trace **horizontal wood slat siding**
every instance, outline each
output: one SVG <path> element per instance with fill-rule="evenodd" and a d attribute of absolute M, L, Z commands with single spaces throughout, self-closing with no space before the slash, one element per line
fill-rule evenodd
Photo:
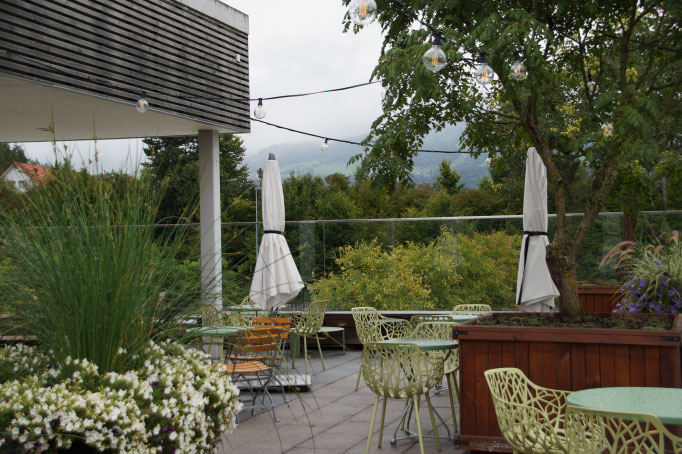
<path fill-rule="evenodd" d="M 172 0 L 6 0 L 0 3 L 0 51 L 0 73 L 19 77 L 124 102 L 134 103 L 144 91 L 152 109 L 231 129 L 237 132 L 248 132 L 250 128 L 249 111 L 248 44 L 247 34 Z M 232 101 L 200 99 L 208 97 L 240 98 Z"/>
<path fill-rule="evenodd" d="M 460 349 L 460 379 L 461 431 L 456 440 L 456 446 L 464 449 L 485 451 L 489 450 L 512 451 L 501 435 L 487 385 L 483 374 L 485 370 L 500 367 L 516 367 L 522 370 L 532 381 L 541 386 L 558 389 L 571 390 L 613 386 L 682 387 L 681 347 L 682 319 L 679 315 L 674 318 L 673 331 L 619 330 L 592 330 L 612 332 L 609 336 L 593 336 L 593 342 L 583 342 L 582 330 L 576 330 L 577 334 L 564 333 L 559 337 L 548 340 L 541 331 L 535 336 L 520 334 L 525 330 L 542 330 L 542 328 L 473 326 L 468 322 L 458 326 Z M 501 328 L 502 332 L 492 333 L 487 328 Z M 614 342 L 599 342 L 598 339 L 610 339 Z M 482 328 L 485 333 L 477 333 Z"/>
<path fill-rule="evenodd" d="M 586 313 L 603 313 L 612 312 L 616 305 L 622 298 L 618 291 L 621 286 L 613 285 L 578 285 L 578 298 L 580 304 Z"/>

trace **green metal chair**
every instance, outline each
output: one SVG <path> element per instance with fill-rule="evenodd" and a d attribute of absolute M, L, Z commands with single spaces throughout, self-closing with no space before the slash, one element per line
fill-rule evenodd
<path fill-rule="evenodd" d="M 492 311 L 490 306 L 486 304 L 460 304 L 456 305 L 451 313 L 453 315 L 481 315 Z"/>
<path fill-rule="evenodd" d="M 383 401 L 378 443 L 378 447 L 381 447 L 387 399 L 413 400 L 420 450 L 421 454 L 424 454 L 423 440 L 419 415 L 419 402 L 421 395 L 425 396 L 436 440 L 437 450 L 441 450 L 432 406 L 429 395 L 429 390 L 433 388 L 443 375 L 443 362 L 441 358 L 426 354 L 417 345 L 410 343 L 398 343 L 386 344 L 370 342 L 364 345 L 362 357 L 361 370 L 367 385 L 376 395 L 365 453 L 369 452 L 380 396 Z"/>
<path fill-rule="evenodd" d="M 414 327 L 406 320 L 397 322 L 383 316 L 373 307 L 356 307 L 351 310 L 356 330 L 358 337 L 363 345 L 373 342 L 378 342 L 382 340 L 399 339 L 404 339 L 410 334 Z M 362 367 L 358 374 L 355 390 L 356 392 L 359 387 L 360 378 L 362 374 Z"/>
<path fill-rule="evenodd" d="M 417 323 L 413 332 L 410 337 L 416 339 L 428 339 L 453 340 L 453 329 L 458 323 L 453 321 L 446 316 L 442 319 L 438 316 L 415 316 L 411 320 L 424 320 Z M 439 350 L 427 353 L 438 357 L 444 361 L 444 373 L 447 383 L 447 389 L 449 393 L 454 430 L 458 431 L 455 404 L 458 400 L 458 391 L 457 374 L 459 370 L 459 349 L 451 351 L 447 351 Z"/>
<path fill-rule="evenodd" d="M 500 368 L 488 370 L 484 372 L 492 398 L 499 426 L 506 441 L 512 446 L 514 454 L 520 453 L 531 454 L 568 454 L 567 441 L 564 430 L 564 420 L 566 404 L 566 396 L 571 392 L 544 388 L 531 382 L 520 369 L 512 368 Z"/>
<path fill-rule="evenodd" d="M 290 333 L 297 336 L 302 339 L 304 350 L 305 373 L 308 373 L 307 339 L 310 338 L 316 340 L 322 364 L 323 370 L 326 370 L 318 333 L 323 323 L 326 309 L 328 301 L 316 301 L 311 303 L 309 307 L 304 311 L 298 314 L 291 314 L 292 326 Z M 295 353 L 292 356 L 292 367 L 295 367 Z"/>
<path fill-rule="evenodd" d="M 217 308 L 215 306 L 206 304 L 201 307 L 201 312 L 202 326 L 209 327 L 218 327 L 226 325 L 226 321 L 221 311 Z M 218 346 L 221 350 L 224 345 L 224 337 L 205 337 L 202 342 L 203 347 L 209 349 L 213 346 Z"/>
<path fill-rule="evenodd" d="M 620 454 L 640 453 L 661 454 L 668 452 L 682 454 L 682 439 L 669 431 L 656 416 L 647 414 L 633 414 L 585 408 L 581 407 L 567 406 L 566 413 L 566 434 L 568 441 L 568 449 L 571 454 L 588 454 L 597 453 Z"/>

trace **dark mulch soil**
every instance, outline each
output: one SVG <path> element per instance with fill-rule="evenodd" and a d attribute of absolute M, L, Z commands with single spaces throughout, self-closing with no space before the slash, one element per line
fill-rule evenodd
<path fill-rule="evenodd" d="M 647 317 L 648 316 L 636 317 L 601 317 L 586 315 L 581 323 L 563 322 L 558 318 L 522 316 L 497 317 L 478 321 L 475 323 L 479 325 L 498 326 L 518 326 L 541 327 L 560 327 L 583 328 L 620 329 L 668 330 L 672 328 L 672 319 L 665 320 L 655 316 Z"/>

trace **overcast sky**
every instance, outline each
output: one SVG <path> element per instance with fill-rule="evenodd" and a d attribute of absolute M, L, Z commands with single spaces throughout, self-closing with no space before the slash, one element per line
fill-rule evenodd
<path fill-rule="evenodd" d="M 299 0 L 295 2 L 278 0 L 225 0 L 227 4 L 249 15 L 250 92 L 252 98 L 321 90 L 367 82 L 379 56 L 381 43 L 381 29 L 375 22 L 358 34 L 343 33 L 342 20 L 345 11 L 340 0 Z M 266 121 L 330 137 L 341 138 L 366 134 L 371 123 L 380 113 L 381 88 L 378 84 L 342 92 L 264 102 Z M 96 144 L 104 170 L 129 167 L 144 157 L 139 140 L 106 140 Z M 274 144 L 307 140 L 321 141 L 253 122 L 251 126 L 251 133 L 242 135 L 249 154 Z M 60 150 L 66 148 L 77 162 L 80 156 L 86 161 L 94 154 L 95 145 L 91 140 L 58 144 Z M 29 157 L 44 163 L 55 162 L 51 143 L 24 144 Z"/>

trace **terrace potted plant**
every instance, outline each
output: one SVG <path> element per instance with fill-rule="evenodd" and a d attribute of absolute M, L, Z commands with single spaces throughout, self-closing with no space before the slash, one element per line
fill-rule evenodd
<path fill-rule="evenodd" d="M 224 373 L 213 367 L 204 352 L 185 346 L 178 324 L 201 298 L 201 292 L 171 278 L 186 231 L 180 228 L 159 233 L 154 227 L 161 190 L 149 185 L 146 180 L 128 176 L 90 176 L 84 171 L 76 173 L 67 168 L 55 169 L 49 182 L 29 190 L 17 209 L 1 209 L 2 254 L 10 259 L 14 268 L 0 284 L 3 301 L 7 301 L 16 327 L 35 337 L 35 346 L 0 347 L 0 452 L 72 451 L 77 452 L 212 452 L 222 433 L 233 428 L 239 408 L 238 391 Z"/>
<path fill-rule="evenodd" d="M 670 32 L 680 22 L 679 11 L 665 3 L 646 0 L 635 4 L 549 1 L 541 5 L 524 2 L 500 3 L 425 2 L 418 0 L 377 2 L 376 16 L 384 31 L 384 48 L 373 75 L 384 84 L 383 113 L 374 123 L 363 165 L 383 178 L 403 178 L 426 133 L 459 122 L 467 122 L 460 146 L 491 157 L 491 172 L 505 176 L 518 166 L 529 145 L 536 149 L 546 167 L 556 215 L 554 236 L 547 252 L 547 260 L 562 297 L 560 314 L 544 317 L 548 325 L 558 318 L 576 328 L 472 326 L 461 330 L 462 418 L 460 441 L 469 449 L 495 449 L 501 441 L 482 370 L 499 365 L 518 365 L 542 386 L 562 385 L 566 389 L 632 382 L 629 375 L 645 373 L 640 364 L 659 363 L 658 385 L 680 386 L 679 315 L 659 315 L 673 324 L 673 329 L 663 331 L 639 330 L 644 339 L 634 340 L 634 331 L 588 330 L 578 297 L 577 257 L 621 170 L 637 159 L 655 163 L 680 133 L 674 115 L 667 114 L 675 103 L 668 103 L 682 87 L 675 68 L 682 54 L 663 50 L 658 44 L 676 39 Z M 566 215 L 571 205 L 585 208 L 577 223 Z M 500 338 L 473 344 L 482 332 Z M 481 410 L 473 416 L 464 410 L 473 405 Z M 613 314 L 599 319 L 624 319 L 625 315 Z M 643 52 L 640 44 L 645 42 L 655 45 Z M 424 26 L 413 27 L 416 20 Z"/>

